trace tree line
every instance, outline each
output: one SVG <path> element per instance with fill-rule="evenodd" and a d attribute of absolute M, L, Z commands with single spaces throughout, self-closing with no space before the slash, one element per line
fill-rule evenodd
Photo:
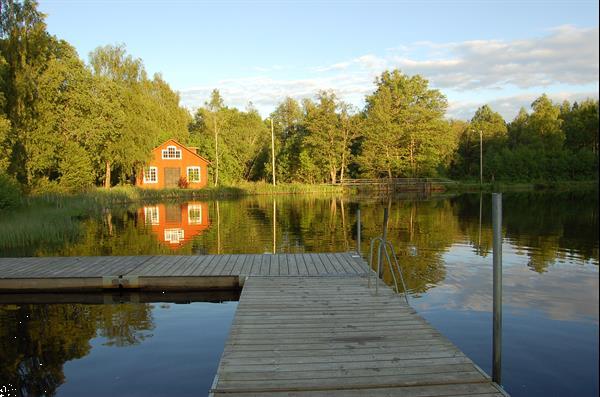
<path fill-rule="evenodd" d="M 592 179 L 598 177 L 598 101 L 589 99 L 579 103 L 554 103 L 544 94 L 509 122 L 487 105 L 480 107 L 469 121 L 447 119 L 448 104 L 444 93 L 430 87 L 426 79 L 419 75 L 409 76 L 398 70 L 386 71 L 376 78 L 374 92 L 366 96 L 364 108 L 359 109 L 341 100 L 331 91 L 319 91 L 313 99 L 284 98 L 265 120 L 251 104 L 244 110 L 226 106 L 218 90 L 214 90 L 205 104 L 192 115 L 180 105 L 179 95 L 157 74 L 149 78 L 141 60 L 133 57 L 120 45 L 99 47 L 90 54 L 86 64 L 70 44 L 49 34 L 35 1 L 0 0 L 0 173 L 15 179 L 28 191 L 62 190 L 73 191 L 93 186 L 132 183 L 136 173 L 150 158 L 151 149 L 170 137 L 197 148 L 211 162 L 209 170 L 214 185 L 273 179 L 271 161 L 275 158 L 277 180 L 282 182 L 333 183 L 348 177 L 412 177 L 443 176 L 461 179 L 478 179 L 482 156 L 484 180 L 514 180 L 518 181 Z M 275 139 L 275 151 L 271 147 L 271 122 Z"/>

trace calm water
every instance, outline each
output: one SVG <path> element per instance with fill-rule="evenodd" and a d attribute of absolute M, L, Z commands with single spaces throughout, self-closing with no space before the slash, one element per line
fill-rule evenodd
<path fill-rule="evenodd" d="M 363 199 L 303 196 L 257 197 L 225 201 L 147 204 L 143 206 L 115 207 L 81 221 L 80 233 L 71 242 L 5 250 L 3 256 L 60 255 L 105 255 L 306 252 L 346 251 L 356 249 L 356 210 L 360 205 L 363 237 L 362 252 L 368 251 L 368 240 L 381 232 L 382 207 L 390 208 L 389 237 L 400 254 L 413 306 L 429 321 L 446 335 L 487 372 L 491 372 L 492 243 L 490 195 L 470 194 L 430 199 Z M 555 395 L 598 396 L 598 257 L 598 193 L 514 193 L 503 195 L 504 273 L 503 385 L 514 396 L 542 396 Z M 99 341 L 92 349 L 88 359 L 100 363 L 136 359 L 128 347 L 115 347 L 94 357 L 96 346 L 105 346 Z M 192 304 L 185 306 L 186 311 L 172 322 L 189 321 L 188 317 L 203 317 L 206 308 Z M 86 358 L 78 359 L 64 358 L 66 370 L 78 377 Z M 170 365 L 171 370 L 185 367 L 190 360 L 182 356 L 177 366 Z M 148 336 L 135 347 L 155 342 L 156 336 Z M 177 341 L 176 331 L 168 336 Z M 2 327 L 10 327 L 10 321 L 4 321 Z M 57 391 L 67 390 L 67 383 Z"/>
<path fill-rule="evenodd" d="M 183 304 L 169 302 L 92 304 L 71 303 L 51 304 L 0 304 L 0 396 L 201 396 L 207 394 L 214 377 L 236 307 L 238 302 L 195 302 Z"/>

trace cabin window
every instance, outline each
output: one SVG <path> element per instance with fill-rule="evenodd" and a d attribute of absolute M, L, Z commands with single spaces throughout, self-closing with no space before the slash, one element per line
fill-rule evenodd
<path fill-rule="evenodd" d="M 202 208 L 201 204 L 188 204 L 188 224 L 193 225 L 197 225 L 202 224 Z"/>
<path fill-rule="evenodd" d="M 183 239 L 184 241 L 184 230 L 180 228 L 174 228 L 170 229 L 165 229 L 164 232 L 164 240 L 172 244 L 179 244 Z"/>
<path fill-rule="evenodd" d="M 182 155 L 182 151 L 175 146 L 168 146 L 167 148 L 162 150 L 162 159 L 181 159 Z"/>
<path fill-rule="evenodd" d="M 148 183 L 157 183 L 158 181 L 158 176 L 157 167 L 148 167 L 144 169 L 144 175 L 143 180 L 145 184 Z"/>
<path fill-rule="evenodd" d="M 159 225 L 159 210 L 158 206 L 152 206 L 150 207 L 144 207 L 145 224 L 150 225 Z"/>
<path fill-rule="evenodd" d="M 187 181 L 191 183 L 196 183 L 200 182 L 201 178 L 200 167 L 196 166 L 192 167 L 187 167 Z"/>

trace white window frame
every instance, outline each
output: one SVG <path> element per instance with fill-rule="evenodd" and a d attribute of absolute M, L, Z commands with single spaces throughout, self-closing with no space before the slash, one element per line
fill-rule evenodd
<path fill-rule="evenodd" d="M 162 159 L 169 160 L 180 160 L 182 157 L 182 150 L 173 145 L 169 145 L 166 149 L 162 149 L 161 153 L 162 155 Z"/>
<path fill-rule="evenodd" d="M 147 184 L 158 183 L 158 168 L 154 166 L 149 166 L 151 167 L 146 167 L 143 172 L 143 180 L 144 184 Z M 154 172 L 154 180 L 150 179 L 147 177 L 147 173 L 149 173 L 151 179 L 152 171 Z"/>
<path fill-rule="evenodd" d="M 160 223 L 159 207 L 157 206 L 147 206 L 149 207 L 144 207 L 144 210 L 145 224 L 155 225 L 159 225 Z"/>
<path fill-rule="evenodd" d="M 200 183 L 202 179 L 201 172 L 201 167 L 199 166 L 188 166 L 186 170 L 186 176 L 188 183 Z M 189 176 L 190 170 L 195 170 L 197 169 L 198 171 L 198 180 L 192 181 Z"/>
<path fill-rule="evenodd" d="M 203 217 L 202 209 L 202 205 L 200 204 L 188 204 L 188 224 L 193 225 L 201 225 L 202 223 L 202 215 Z"/>
<path fill-rule="evenodd" d="M 171 244 L 178 244 L 185 239 L 184 232 L 184 230 L 180 228 L 171 228 L 167 229 L 164 229 L 164 240 L 170 243 Z"/>

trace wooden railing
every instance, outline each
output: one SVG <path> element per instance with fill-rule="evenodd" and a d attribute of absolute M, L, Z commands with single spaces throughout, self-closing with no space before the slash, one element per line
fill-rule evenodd
<path fill-rule="evenodd" d="M 376 185 L 399 186 L 412 186 L 422 184 L 443 185 L 447 185 L 455 183 L 454 181 L 441 178 L 371 178 L 351 179 L 345 178 L 339 181 L 339 184 L 347 186 L 361 186 Z"/>

